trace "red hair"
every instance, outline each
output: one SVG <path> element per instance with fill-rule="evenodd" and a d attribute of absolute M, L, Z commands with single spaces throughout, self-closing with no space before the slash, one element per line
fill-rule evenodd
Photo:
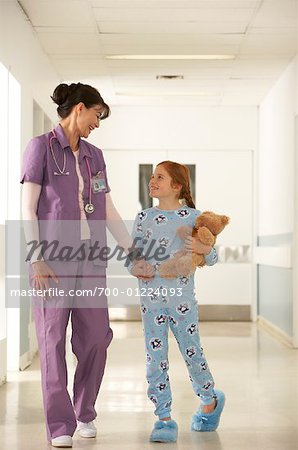
<path fill-rule="evenodd" d="M 188 167 L 182 164 L 177 163 L 172 161 L 163 161 L 156 166 L 163 166 L 170 176 L 173 183 L 181 185 L 180 193 L 178 199 L 184 199 L 187 205 L 192 208 L 196 208 L 192 198 L 190 187 L 190 173 Z"/>

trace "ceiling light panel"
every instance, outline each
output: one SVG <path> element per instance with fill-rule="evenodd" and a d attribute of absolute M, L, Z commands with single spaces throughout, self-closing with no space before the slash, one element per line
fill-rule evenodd
<path fill-rule="evenodd" d="M 184 96 L 190 96 L 209 97 L 220 96 L 219 92 L 196 91 L 157 91 L 151 90 L 153 91 L 146 90 L 142 89 L 144 90 L 136 90 L 118 91 L 117 90 L 116 95 L 123 96 L 136 96 L 143 97 L 152 96 L 156 97 L 161 96 L 175 96 L 179 97 Z"/>
<path fill-rule="evenodd" d="M 154 60 L 132 60 L 106 60 L 106 64 L 112 76 L 121 76 L 134 79 L 137 77 L 148 76 L 154 77 L 156 74 L 163 73 L 182 73 L 189 78 L 194 77 L 198 79 L 205 78 L 214 79 L 225 78 L 231 75 L 235 62 L 236 61 L 201 61 L 195 60 L 174 61 L 168 60 L 163 62 Z"/>
<path fill-rule="evenodd" d="M 113 0 L 113 4 L 110 0 L 89 0 L 89 2 L 93 8 L 99 7 L 110 8 L 111 6 L 117 8 L 124 8 L 135 7 L 136 5 L 140 8 L 166 8 L 170 7 L 174 8 L 181 7 L 181 0 Z M 236 8 L 240 9 L 255 8 L 259 4 L 261 0 L 188 0 L 187 2 L 183 1 L 185 8 L 218 9 Z"/>
<path fill-rule="evenodd" d="M 229 54 L 187 54 L 138 54 L 122 54 L 118 55 L 105 55 L 105 58 L 109 60 L 141 60 L 200 60 L 231 60 L 235 59 L 235 55 Z"/>

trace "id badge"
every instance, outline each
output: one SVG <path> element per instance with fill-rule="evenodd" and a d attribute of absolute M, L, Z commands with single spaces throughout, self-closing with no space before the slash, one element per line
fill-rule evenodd
<path fill-rule="evenodd" d="M 103 171 L 99 171 L 96 175 L 92 177 L 92 189 L 93 193 L 95 193 L 102 192 L 106 190 L 106 184 Z"/>

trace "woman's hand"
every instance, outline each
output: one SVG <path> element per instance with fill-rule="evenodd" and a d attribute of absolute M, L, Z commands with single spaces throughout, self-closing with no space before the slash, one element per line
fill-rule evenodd
<path fill-rule="evenodd" d="M 136 277 L 142 280 L 148 280 L 154 278 L 154 269 L 152 265 L 148 263 L 144 260 L 138 260 L 134 265 L 131 271 L 131 274 Z"/>
<path fill-rule="evenodd" d="M 185 239 L 185 247 L 187 251 L 205 255 L 209 254 L 212 248 L 211 246 L 202 244 L 202 243 L 195 238 L 190 236 Z"/>
<path fill-rule="evenodd" d="M 49 285 L 49 278 L 53 278 L 51 279 L 57 284 L 59 281 L 52 269 L 43 261 L 37 261 L 33 263 L 32 262 L 33 276 L 33 287 L 37 290 L 42 290 L 40 291 L 48 290 L 50 286 Z"/>

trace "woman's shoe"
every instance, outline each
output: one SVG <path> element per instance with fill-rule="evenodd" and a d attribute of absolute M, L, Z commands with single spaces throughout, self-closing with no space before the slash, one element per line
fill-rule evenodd
<path fill-rule="evenodd" d="M 67 448 L 72 447 L 73 441 L 72 442 L 72 437 L 68 435 L 63 435 L 52 439 L 51 441 L 51 445 L 54 447 Z"/>
<path fill-rule="evenodd" d="M 214 392 L 216 396 L 216 406 L 213 412 L 209 413 L 203 413 L 200 408 L 195 414 L 192 419 L 191 430 L 196 431 L 205 432 L 212 431 L 216 430 L 218 426 L 220 421 L 220 417 L 224 407 L 225 401 L 225 397 L 224 393 L 216 389 Z"/>
<path fill-rule="evenodd" d="M 97 430 L 93 422 L 93 421 L 86 423 L 78 421 L 77 424 L 77 429 L 78 433 L 81 437 L 88 438 L 95 438 L 97 434 Z"/>
<path fill-rule="evenodd" d="M 177 438 L 178 431 L 178 427 L 177 423 L 173 420 L 164 421 L 162 420 L 158 420 L 154 425 L 153 431 L 152 432 L 150 436 L 150 442 L 164 442 L 162 443 L 171 442 L 176 442 Z"/>

